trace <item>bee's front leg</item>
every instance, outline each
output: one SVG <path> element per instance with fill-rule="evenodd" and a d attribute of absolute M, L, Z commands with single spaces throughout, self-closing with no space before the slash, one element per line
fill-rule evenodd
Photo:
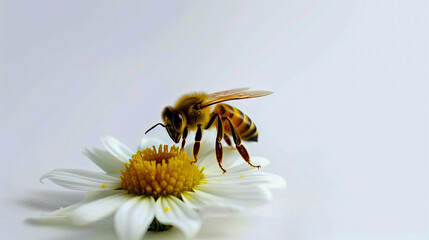
<path fill-rule="evenodd" d="M 196 125 L 198 126 L 195 137 L 195 141 L 193 151 L 194 161 L 191 163 L 195 163 L 197 161 L 197 157 L 200 149 L 200 144 L 202 137 L 202 131 L 201 124 Z"/>
<path fill-rule="evenodd" d="M 185 127 L 182 134 L 182 139 L 181 150 L 183 150 L 186 142 L 186 138 L 188 134 L 188 129 L 189 128 Z"/>

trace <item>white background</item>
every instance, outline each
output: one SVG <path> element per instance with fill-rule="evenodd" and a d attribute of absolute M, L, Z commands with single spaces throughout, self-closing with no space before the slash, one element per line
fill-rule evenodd
<path fill-rule="evenodd" d="M 240 87 L 274 91 L 273 95 L 258 99 L 230 102 L 251 117 L 258 127 L 260 136 L 258 144 L 247 144 L 250 154 L 268 157 L 272 164 L 262 170 L 282 175 L 288 182 L 287 190 L 274 190 L 274 202 L 239 216 L 211 218 L 205 221 L 198 237 L 202 239 L 395 239 L 429 239 L 429 233 L 429 116 L 428 112 L 429 74 L 429 9 L 427 1 L 333 1 L 159 1 L 0 1 L 0 91 L 1 201 L 0 232 L 2 239 L 108 239 L 110 224 L 101 229 L 61 229 L 28 225 L 24 220 L 79 201 L 84 193 L 64 190 L 49 182 L 40 185 L 38 179 L 42 174 L 55 168 L 79 168 L 98 169 L 80 153 L 84 146 L 102 147 L 98 137 L 109 134 L 134 147 L 138 144 L 145 130 L 160 120 L 160 110 L 173 102 L 182 94 L 193 91 L 211 92 Z M 171 142 L 163 128 L 150 132 L 150 137 L 158 137 Z"/>

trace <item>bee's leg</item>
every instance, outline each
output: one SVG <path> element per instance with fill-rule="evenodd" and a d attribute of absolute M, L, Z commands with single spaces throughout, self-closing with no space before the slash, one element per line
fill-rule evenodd
<path fill-rule="evenodd" d="M 196 125 L 198 126 L 195 137 L 195 141 L 193 151 L 194 160 L 193 162 L 194 164 L 197 160 L 197 157 L 199 152 L 200 146 L 200 142 L 202 138 L 202 133 L 201 124 Z"/>
<path fill-rule="evenodd" d="M 210 128 L 216 119 L 217 121 L 217 134 L 215 146 L 215 150 L 216 156 L 218 163 L 219 166 L 222 170 L 224 174 L 227 171 L 222 167 L 221 162 L 222 164 L 223 151 L 221 141 L 224 135 L 223 130 L 223 124 L 221 120 L 221 116 L 220 115 L 216 113 L 215 115 L 214 113 L 209 122 L 205 128 L 206 129 Z"/>
<path fill-rule="evenodd" d="M 218 163 L 219 166 L 223 172 L 224 173 L 227 171 L 222 167 L 221 162 L 222 164 L 223 151 L 221 141 L 224 135 L 223 130 L 223 124 L 221 118 L 219 114 L 217 114 L 217 123 L 218 121 L 217 131 L 216 144 L 215 146 L 216 156 Z"/>
<path fill-rule="evenodd" d="M 188 134 L 188 129 L 189 128 L 185 127 L 182 135 L 182 140 L 181 149 L 182 151 L 184 147 L 186 142 L 186 138 Z"/>
<path fill-rule="evenodd" d="M 224 133 L 224 138 L 225 142 L 229 145 L 228 146 L 232 147 L 232 143 L 229 137 L 225 134 Z"/>
<path fill-rule="evenodd" d="M 258 165 L 254 165 L 250 162 L 250 158 L 248 153 L 246 149 L 242 144 L 241 146 L 241 141 L 240 137 L 236 131 L 232 123 L 229 118 L 225 117 L 223 117 L 222 120 L 227 120 L 230 126 L 231 131 L 234 142 L 238 151 L 242 157 L 249 165 L 253 167 L 259 168 L 262 166 Z"/>
<path fill-rule="evenodd" d="M 208 124 L 206 125 L 204 129 L 206 130 L 210 128 L 214 122 L 214 120 L 216 120 L 219 114 L 213 114 L 210 119 Z"/>

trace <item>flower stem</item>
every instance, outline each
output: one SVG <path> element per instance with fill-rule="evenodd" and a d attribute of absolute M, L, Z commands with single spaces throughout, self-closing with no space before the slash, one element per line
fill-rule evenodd
<path fill-rule="evenodd" d="M 150 225 L 148 231 L 150 231 L 161 232 L 170 230 L 170 229 L 174 227 L 171 225 L 167 225 L 160 223 L 155 217 L 154 219 Z"/>

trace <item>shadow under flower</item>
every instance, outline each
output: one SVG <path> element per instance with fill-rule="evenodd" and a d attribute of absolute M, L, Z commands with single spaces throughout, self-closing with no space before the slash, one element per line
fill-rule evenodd
<path fill-rule="evenodd" d="M 59 209 L 63 207 L 69 206 L 76 203 L 80 201 L 85 197 L 85 193 L 81 192 L 59 191 L 52 191 L 42 190 L 40 191 L 33 191 L 28 195 L 29 197 L 16 200 L 15 203 L 21 207 L 29 209 L 42 211 L 45 212 L 51 212 Z"/>

